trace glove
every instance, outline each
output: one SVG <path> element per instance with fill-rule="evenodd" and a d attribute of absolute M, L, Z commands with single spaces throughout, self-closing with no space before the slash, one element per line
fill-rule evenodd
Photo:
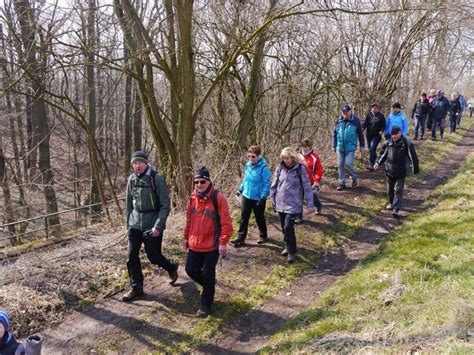
<path fill-rule="evenodd" d="M 184 238 L 182 243 L 184 244 L 182 244 L 184 249 L 187 250 L 189 249 L 189 245 L 188 240 L 185 239 Z"/>
<path fill-rule="evenodd" d="M 219 250 L 218 248 L 219 254 L 219 256 L 224 257 L 226 256 L 227 252 L 227 247 L 228 246 L 224 245 L 219 244 Z"/>
<path fill-rule="evenodd" d="M 257 207 L 262 208 L 264 205 L 265 207 L 266 199 L 264 198 L 260 198 L 257 202 Z"/>

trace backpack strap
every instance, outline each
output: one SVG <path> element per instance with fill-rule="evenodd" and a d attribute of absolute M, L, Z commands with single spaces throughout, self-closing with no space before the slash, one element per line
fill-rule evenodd
<path fill-rule="evenodd" d="M 220 229 L 221 224 L 220 221 L 220 216 L 218 207 L 218 200 L 217 195 L 218 197 L 219 190 L 215 189 L 212 193 L 210 197 L 213 204 L 214 209 L 216 213 L 216 224 L 219 229 Z"/>

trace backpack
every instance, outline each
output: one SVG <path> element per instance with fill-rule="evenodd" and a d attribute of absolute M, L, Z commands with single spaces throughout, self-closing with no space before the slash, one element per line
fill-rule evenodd
<path fill-rule="evenodd" d="M 155 195 L 157 200 L 157 205 L 159 201 L 159 199 L 155 178 L 158 172 L 154 170 L 150 165 L 149 168 L 145 174 L 145 176 L 149 176 L 150 183 L 149 185 Z M 135 179 L 132 179 L 130 183 L 130 188 L 131 196 L 133 196 L 133 192 L 136 188 L 135 183 Z"/>

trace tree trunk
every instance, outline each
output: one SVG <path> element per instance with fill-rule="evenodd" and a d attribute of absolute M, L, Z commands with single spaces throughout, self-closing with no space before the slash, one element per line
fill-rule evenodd
<path fill-rule="evenodd" d="M 261 32 L 258 36 L 254 49 L 254 54 L 250 69 L 250 75 L 248 84 L 246 90 L 243 104 L 239 114 L 240 118 L 237 135 L 237 149 L 240 151 L 244 151 L 248 143 L 248 139 L 250 128 L 255 125 L 255 120 L 254 116 L 262 75 L 262 65 L 265 53 L 264 52 L 266 41 L 266 32 Z M 270 6 L 266 16 L 268 18 L 272 13 L 278 0 L 270 0 Z M 251 138 L 254 144 L 256 137 L 254 133 Z"/>
<path fill-rule="evenodd" d="M 101 172 L 100 165 L 95 156 L 92 140 L 96 140 L 97 116 L 96 80 L 95 77 L 95 52 L 96 38 L 95 27 L 96 9 L 95 0 L 88 0 L 87 21 L 87 32 L 85 41 L 87 44 L 85 51 L 85 57 L 87 84 L 87 114 L 90 133 L 88 137 L 88 146 L 91 168 L 90 201 L 91 204 L 97 204 L 101 201 L 100 194 L 100 182 Z M 94 220 L 97 221 L 100 216 L 102 209 L 100 204 L 91 208 Z M 100 142 L 97 143 L 100 148 Z"/>
<path fill-rule="evenodd" d="M 46 106 L 43 97 L 44 91 L 42 87 L 43 83 L 42 75 L 45 71 L 45 62 L 43 58 L 37 56 L 37 45 L 35 37 L 36 32 L 34 14 L 31 5 L 28 0 L 16 0 L 14 4 L 15 9 L 21 29 L 21 36 L 24 52 L 25 68 L 28 68 L 26 74 L 32 90 L 31 113 L 32 122 L 35 122 L 36 131 L 33 135 L 33 146 L 37 137 L 39 158 L 38 163 L 39 171 L 41 175 L 41 181 L 46 202 L 46 209 L 48 214 L 53 214 L 58 212 L 57 200 L 54 188 L 54 178 L 50 158 L 50 150 L 49 139 L 50 135 L 48 121 Z M 60 224 L 58 215 L 54 215 L 49 218 L 49 223 L 54 236 L 60 235 Z"/>

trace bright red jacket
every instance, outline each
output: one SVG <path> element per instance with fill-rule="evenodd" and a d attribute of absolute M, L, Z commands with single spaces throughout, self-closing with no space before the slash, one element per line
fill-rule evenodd
<path fill-rule="evenodd" d="M 187 241 L 190 249 L 197 252 L 207 252 L 217 250 L 219 245 L 226 245 L 232 235 L 233 231 L 232 220 L 230 216 L 228 204 L 223 194 L 219 191 L 217 195 L 217 204 L 221 227 L 219 232 L 216 227 L 216 212 L 211 197 L 215 187 L 213 185 L 204 199 L 200 198 L 196 191 L 192 192 L 187 211 L 186 225 L 184 233 L 184 237 Z"/>
<path fill-rule="evenodd" d="M 312 150 L 307 153 L 301 152 L 301 154 L 304 159 L 303 163 L 306 169 L 311 185 L 314 185 L 315 183 L 320 184 L 323 174 L 324 170 L 319 156 Z"/>

